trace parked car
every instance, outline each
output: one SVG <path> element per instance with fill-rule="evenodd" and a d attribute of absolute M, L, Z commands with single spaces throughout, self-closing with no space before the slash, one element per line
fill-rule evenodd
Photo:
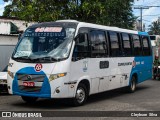
<path fill-rule="evenodd" d="M 0 93 L 7 92 L 8 92 L 7 85 L 7 67 L 8 69 L 7 65 L 4 70 L 1 72 L 0 73 Z"/>

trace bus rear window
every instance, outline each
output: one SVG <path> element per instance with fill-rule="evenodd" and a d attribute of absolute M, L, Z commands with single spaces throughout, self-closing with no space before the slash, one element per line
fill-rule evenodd
<path fill-rule="evenodd" d="M 156 36 L 150 36 L 151 41 L 152 40 L 156 40 Z"/>

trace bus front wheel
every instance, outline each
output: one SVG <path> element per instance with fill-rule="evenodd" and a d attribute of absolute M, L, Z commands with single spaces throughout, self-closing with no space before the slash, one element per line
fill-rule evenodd
<path fill-rule="evenodd" d="M 83 105 L 86 101 L 88 96 L 88 91 L 85 85 L 81 83 L 80 83 L 77 88 L 75 98 L 73 98 L 73 102 L 72 100 L 74 106 L 79 106 Z"/>
<path fill-rule="evenodd" d="M 38 98 L 37 97 L 33 97 L 21 96 L 22 100 L 26 102 L 27 103 L 35 103 Z"/>

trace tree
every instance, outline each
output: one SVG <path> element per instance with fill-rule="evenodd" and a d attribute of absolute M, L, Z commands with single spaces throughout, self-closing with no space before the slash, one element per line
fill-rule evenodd
<path fill-rule="evenodd" d="M 150 34 L 153 35 L 151 34 L 159 35 L 160 33 L 160 22 L 156 21 L 154 23 L 153 21 L 151 25 L 149 25 L 149 34 Z"/>
<path fill-rule="evenodd" d="M 133 3 L 134 0 L 10 0 L 11 1 L 12 1 L 10 5 L 6 6 L 4 11 L 3 16 L 10 17 L 17 17 L 20 19 L 28 21 L 36 21 L 40 22 L 49 21 L 54 21 L 58 19 L 75 19 L 79 21 L 89 22 L 94 23 L 106 25 L 115 26 L 125 28 L 132 28 L 135 18 L 132 13 L 132 9 L 131 7 Z"/>

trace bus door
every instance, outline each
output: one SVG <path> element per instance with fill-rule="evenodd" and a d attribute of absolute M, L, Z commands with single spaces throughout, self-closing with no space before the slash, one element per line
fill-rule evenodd
<path fill-rule="evenodd" d="M 88 76 L 88 58 L 90 54 L 89 49 L 88 35 L 84 33 L 85 34 L 81 33 L 80 33 L 75 40 L 75 42 L 72 58 L 70 74 L 71 74 L 70 80 L 72 81 L 82 79 L 84 78 L 85 79 L 84 77 Z"/>
<path fill-rule="evenodd" d="M 88 59 L 88 68 L 89 76 L 91 76 L 91 91 L 92 95 L 94 93 L 105 91 L 108 89 L 109 76 L 110 72 L 109 67 L 109 61 L 107 56 L 108 56 L 107 44 L 105 31 L 99 30 L 95 29 L 97 30 L 91 30 L 90 33 L 90 42 L 91 54 L 91 58 Z"/>

